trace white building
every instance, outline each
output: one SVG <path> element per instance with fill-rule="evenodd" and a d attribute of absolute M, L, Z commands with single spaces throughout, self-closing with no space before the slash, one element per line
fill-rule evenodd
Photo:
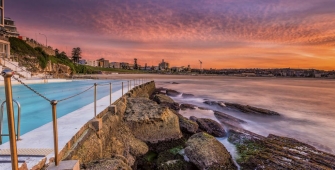
<path fill-rule="evenodd" d="M 19 36 L 19 34 L 13 20 L 11 18 L 5 17 L 4 20 L 4 27 L 6 31 L 6 36 L 10 37 L 14 37 L 18 38 Z"/>
<path fill-rule="evenodd" d="M 6 31 L 4 27 L 4 0 L 0 0 L 0 55 L 1 57 L 5 57 L 9 58 L 10 56 L 10 44 L 8 40 L 9 39 L 5 37 L 5 33 Z"/>

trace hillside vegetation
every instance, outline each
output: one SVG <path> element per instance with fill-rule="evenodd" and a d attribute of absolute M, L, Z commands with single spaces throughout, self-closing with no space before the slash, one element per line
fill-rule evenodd
<path fill-rule="evenodd" d="M 86 66 L 74 64 L 64 52 L 60 53 L 55 56 L 51 55 L 48 55 L 42 48 L 38 47 L 34 48 L 29 45 L 22 40 L 12 37 L 9 39 L 11 46 L 11 54 L 14 54 L 17 58 L 18 56 L 19 64 L 26 67 L 29 71 L 36 72 L 44 70 L 49 62 L 53 64 L 62 64 L 67 66 L 70 67 L 72 72 L 75 73 L 94 73 L 95 71 L 86 67 Z"/>
<path fill-rule="evenodd" d="M 143 73 L 142 71 L 136 70 L 115 69 L 111 68 L 107 68 L 95 67 L 83 65 L 76 64 L 67 56 L 65 52 L 58 52 L 55 56 L 47 54 L 42 48 L 38 47 L 34 48 L 29 45 L 22 40 L 17 38 L 11 37 L 9 39 L 11 46 L 11 54 L 14 54 L 18 59 L 20 66 L 26 67 L 29 71 L 34 72 L 43 72 L 47 66 L 50 61 L 53 64 L 60 64 L 68 66 L 71 69 L 72 73 L 93 74 L 101 73 L 102 71 L 105 72 L 132 73 Z"/>

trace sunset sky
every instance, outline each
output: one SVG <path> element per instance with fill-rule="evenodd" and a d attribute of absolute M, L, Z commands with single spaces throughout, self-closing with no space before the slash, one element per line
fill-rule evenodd
<path fill-rule="evenodd" d="M 44 44 L 46 38 L 38 33 L 46 34 L 48 38 L 48 45 L 61 50 L 69 54 L 73 47 L 82 47 L 84 59 L 97 59 L 103 57 L 112 61 L 118 61 L 133 62 L 133 58 L 138 58 L 139 64 L 157 65 L 163 58 L 173 66 L 186 66 L 190 64 L 194 69 L 199 67 L 199 60 L 203 61 L 203 68 L 280 68 L 284 67 L 299 68 L 313 68 L 331 70 L 335 70 L 335 0 L 150 0 L 35 0 L 31 1 L 23 0 L 5 0 L 5 16 L 13 19 L 21 35 L 35 39 Z"/>

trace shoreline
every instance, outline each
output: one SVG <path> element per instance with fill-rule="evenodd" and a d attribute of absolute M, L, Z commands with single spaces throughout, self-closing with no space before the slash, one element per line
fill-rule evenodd
<path fill-rule="evenodd" d="M 335 78 L 316 78 L 296 77 L 244 77 L 236 76 L 216 75 L 187 75 L 167 74 L 110 74 L 106 75 L 102 74 L 89 74 L 85 75 L 75 75 L 73 80 L 78 79 L 89 79 L 93 78 L 102 79 L 129 79 L 140 78 L 153 79 L 187 79 L 192 78 L 197 79 L 201 78 L 206 79 L 222 77 L 223 78 L 247 79 L 266 79 L 271 80 L 278 79 L 299 80 L 326 80 L 335 81 Z M 75 77 L 78 76 L 80 77 Z"/>

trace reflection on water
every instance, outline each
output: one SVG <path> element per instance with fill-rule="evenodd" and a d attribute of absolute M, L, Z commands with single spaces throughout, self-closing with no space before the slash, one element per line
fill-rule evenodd
<path fill-rule="evenodd" d="M 195 95 L 195 97 L 186 99 L 180 96 L 172 98 L 179 103 L 189 103 L 221 111 L 244 120 L 248 123 L 242 125 L 247 130 L 266 136 L 270 133 L 283 136 L 291 137 L 310 144 L 322 150 L 335 153 L 331 148 L 335 148 L 335 125 L 333 122 L 335 119 L 335 87 L 334 89 L 335 80 L 317 79 L 292 79 L 260 78 L 245 78 L 223 77 L 215 77 L 210 79 L 200 80 L 189 79 L 177 80 L 158 80 L 156 86 L 170 88 L 185 93 L 190 93 Z M 264 116 L 250 115 L 227 109 L 203 104 L 204 99 L 237 103 L 263 108 L 275 111 L 281 114 L 281 116 Z M 176 84 L 166 83 L 173 81 L 181 84 Z"/>

